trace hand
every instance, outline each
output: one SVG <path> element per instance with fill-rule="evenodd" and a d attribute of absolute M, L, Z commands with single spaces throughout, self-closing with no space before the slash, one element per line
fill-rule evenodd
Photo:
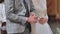
<path fill-rule="evenodd" d="M 35 14 L 31 13 L 30 16 L 29 18 L 28 16 L 28 22 L 32 23 L 36 23 L 38 19 L 37 15 L 36 17 Z"/>
<path fill-rule="evenodd" d="M 39 23 L 43 24 L 47 22 L 49 20 L 46 18 L 40 18 L 39 21 Z"/>

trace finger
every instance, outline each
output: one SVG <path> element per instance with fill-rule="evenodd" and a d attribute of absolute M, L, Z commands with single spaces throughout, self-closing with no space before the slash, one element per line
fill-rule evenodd
<path fill-rule="evenodd" d="M 35 23 L 38 21 L 36 18 Z"/>
<path fill-rule="evenodd" d="M 41 20 L 45 18 L 40 18 Z"/>
<path fill-rule="evenodd" d="M 32 16 L 36 15 L 34 13 L 30 13 L 31 17 Z"/>
<path fill-rule="evenodd" d="M 38 18 L 39 17 L 35 17 L 33 18 L 37 20 Z"/>

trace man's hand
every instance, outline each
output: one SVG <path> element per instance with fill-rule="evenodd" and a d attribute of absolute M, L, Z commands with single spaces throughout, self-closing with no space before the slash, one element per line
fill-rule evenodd
<path fill-rule="evenodd" d="M 30 18 L 29 16 L 27 21 L 31 23 L 36 23 L 38 19 L 37 15 L 36 17 L 35 14 L 31 13 L 30 16 Z"/>
<path fill-rule="evenodd" d="M 39 23 L 43 24 L 47 22 L 49 20 L 46 18 L 40 18 L 39 21 Z"/>

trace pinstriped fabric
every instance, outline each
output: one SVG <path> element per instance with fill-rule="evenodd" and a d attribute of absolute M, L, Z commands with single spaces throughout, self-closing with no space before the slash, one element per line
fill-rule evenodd
<path fill-rule="evenodd" d="M 21 33 L 25 31 L 25 25 L 24 25 L 26 22 L 26 16 L 25 18 L 26 10 L 22 0 L 15 0 L 15 1 L 15 3 L 13 3 L 14 1 L 12 0 L 5 0 L 5 4 L 6 8 L 5 7 L 6 11 L 7 22 L 6 25 L 7 33 Z M 29 6 L 28 5 L 28 9 L 30 6 L 30 4 L 29 0 L 28 1 L 26 0 Z M 15 9 L 14 7 L 14 4 L 15 4 Z M 15 11 L 14 13 L 14 9 L 16 10 Z M 31 9 L 29 9 L 29 10 L 30 10 Z M 22 17 L 22 15 L 23 15 L 23 16 Z"/>

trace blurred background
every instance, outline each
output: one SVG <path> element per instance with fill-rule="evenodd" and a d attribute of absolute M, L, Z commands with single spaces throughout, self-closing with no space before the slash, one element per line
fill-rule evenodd
<path fill-rule="evenodd" d="M 48 22 L 50 25 L 54 34 L 57 34 L 58 29 L 56 28 L 60 28 L 60 0 L 47 0 L 47 12 L 49 17 L 49 21 Z M 59 32 L 58 31 L 58 33 L 59 33 Z"/>

